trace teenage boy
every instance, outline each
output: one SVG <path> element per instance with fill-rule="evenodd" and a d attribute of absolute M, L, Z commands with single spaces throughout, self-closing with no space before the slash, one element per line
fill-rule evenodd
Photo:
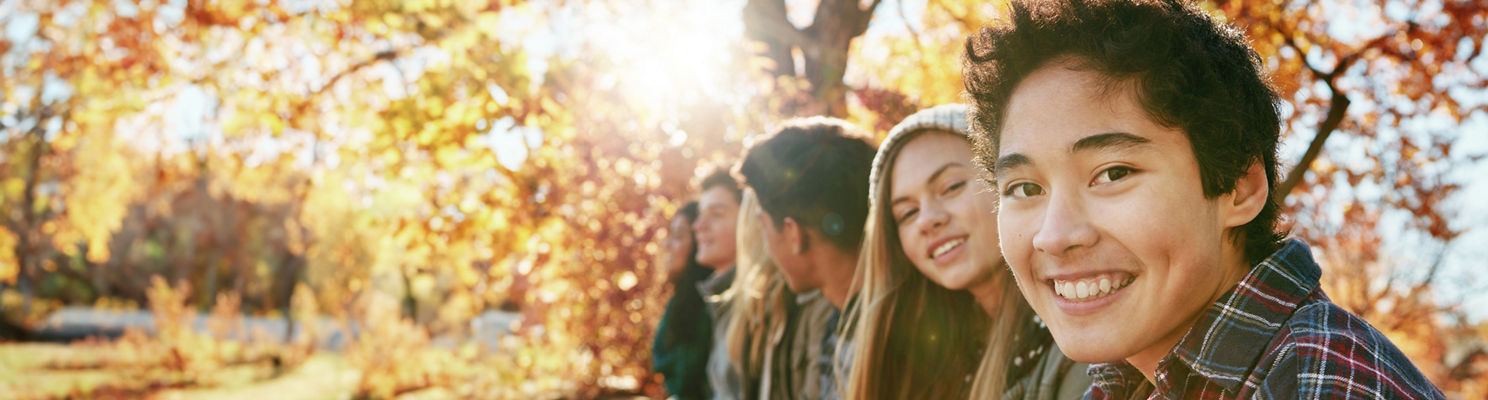
<path fill-rule="evenodd" d="M 787 330 L 807 329 L 812 332 L 822 332 L 821 337 L 811 341 L 819 350 L 804 367 L 811 369 L 806 382 L 791 386 L 806 388 L 798 398 L 837 399 L 834 362 L 836 321 L 849 300 L 868 207 L 868 177 L 876 148 L 857 130 L 843 120 L 815 117 L 790 121 L 774 133 L 750 147 L 739 168 L 740 173 L 758 197 L 762 211 L 759 215 L 766 249 L 783 273 L 787 286 L 795 293 L 819 290 L 832 307 L 823 319 L 793 321 Z"/>
<path fill-rule="evenodd" d="M 979 161 L 993 176 L 1000 195 L 999 241 L 1024 296 L 1048 326 L 1060 348 L 1073 360 L 1095 363 L 1089 370 L 1095 382 L 1086 398 L 1433 398 L 1444 397 L 1387 338 L 1365 321 L 1332 303 L 1319 287 L 1320 270 L 1307 245 L 1277 232 L 1278 206 L 1271 196 L 1277 177 L 1276 152 L 1280 125 L 1274 92 L 1265 84 L 1256 54 L 1237 31 L 1217 24 L 1201 11 L 1176 0 L 1014 0 L 1009 24 L 984 30 L 967 44 L 965 84 L 974 104 L 972 123 L 977 134 Z"/>
<path fill-rule="evenodd" d="M 705 369 L 712 400 L 733 400 L 741 397 L 742 389 L 736 377 L 730 376 L 731 367 L 726 338 L 732 302 L 719 300 L 719 296 L 731 287 L 735 277 L 736 237 L 736 226 L 742 193 L 742 188 L 726 169 L 718 168 L 704 176 L 699 185 L 699 214 L 692 227 L 697 245 L 696 262 L 715 270 L 711 278 L 698 284 L 699 292 L 708 304 L 713 325 L 712 330 L 713 338 Z"/>

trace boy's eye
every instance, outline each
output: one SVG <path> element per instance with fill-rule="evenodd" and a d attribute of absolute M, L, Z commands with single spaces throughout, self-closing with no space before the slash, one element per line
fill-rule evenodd
<path fill-rule="evenodd" d="M 1104 170 L 1098 173 L 1095 183 L 1104 183 L 1117 181 L 1122 179 L 1135 171 L 1132 168 L 1123 166 L 1116 166 Z"/>
<path fill-rule="evenodd" d="M 1043 189 L 1038 185 L 1026 182 L 1024 182 L 1011 184 L 1002 194 L 1004 197 L 1019 198 L 1023 198 L 1041 195 L 1043 194 Z"/>

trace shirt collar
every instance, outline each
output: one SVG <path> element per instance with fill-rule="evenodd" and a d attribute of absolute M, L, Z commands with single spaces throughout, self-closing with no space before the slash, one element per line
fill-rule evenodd
<path fill-rule="evenodd" d="M 1092 378 L 1092 383 L 1106 396 L 1102 398 L 1117 399 L 1128 399 L 1137 397 L 1133 395 L 1150 393 L 1150 384 L 1139 370 L 1123 360 L 1109 363 L 1092 364 L 1087 369 L 1087 375 Z"/>
<path fill-rule="evenodd" d="M 716 273 L 706 280 L 698 283 L 697 287 L 706 301 L 713 302 L 719 301 L 713 298 L 721 295 L 732 286 L 734 280 L 736 268 L 730 267 L 728 270 L 721 273 Z"/>
<path fill-rule="evenodd" d="M 1170 386 L 1188 381 L 1181 376 L 1173 376 L 1176 361 L 1189 373 L 1202 377 L 1222 387 L 1230 394 L 1238 393 L 1254 365 L 1264 355 L 1277 332 L 1305 298 L 1318 287 L 1321 271 L 1312 256 L 1310 248 L 1299 239 L 1285 241 L 1279 249 L 1256 266 L 1233 288 L 1222 296 L 1204 312 L 1172 352 L 1157 364 L 1157 388 L 1164 392 L 1182 391 Z M 1092 365 L 1088 373 L 1109 394 L 1134 390 L 1137 383 L 1146 383 L 1140 371 L 1123 361 Z"/>
<path fill-rule="evenodd" d="M 805 305 L 805 304 L 823 297 L 820 290 L 813 290 L 802 293 L 797 294 L 795 298 L 795 302 L 797 306 Z"/>

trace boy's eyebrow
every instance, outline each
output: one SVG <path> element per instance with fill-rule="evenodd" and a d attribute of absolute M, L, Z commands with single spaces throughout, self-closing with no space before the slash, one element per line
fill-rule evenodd
<path fill-rule="evenodd" d="M 1070 149 L 1070 153 L 1074 153 L 1082 151 L 1094 150 L 1121 147 L 1130 147 L 1150 143 L 1150 139 L 1124 132 L 1110 132 L 1089 136 L 1081 139 L 1074 143 Z"/>
<path fill-rule="evenodd" d="M 1103 149 L 1137 146 L 1150 143 L 1150 139 L 1124 132 L 1108 132 L 1085 137 L 1075 142 L 1070 149 L 1070 153 Z M 1032 160 L 1020 153 L 1013 153 L 1000 157 L 994 164 L 994 175 L 1000 175 L 1004 171 L 1033 164 Z"/>
<path fill-rule="evenodd" d="M 1002 156 L 994 163 L 994 175 L 1000 175 L 1004 171 L 1015 168 L 1031 165 L 1033 161 L 1019 152 Z"/>

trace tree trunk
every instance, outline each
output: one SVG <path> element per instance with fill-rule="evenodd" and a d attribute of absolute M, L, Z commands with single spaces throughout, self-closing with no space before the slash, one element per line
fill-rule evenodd
<path fill-rule="evenodd" d="M 28 155 L 26 176 L 24 180 L 22 200 L 19 206 L 19 217 L 13 233 L 17 236 L 17 244 L 14 250 L 14 255 L 19 267 L 18 283 L 23 296 L 21 315 L 30 315 L 36 283 L 35 276 L 41 256 L 38 251 L 42 241 L 37 230 L 36 191 L 41 174 L 39 170 L 42 157 L 48 149 L 41 123 L 37 123 L 25 136 L 33 141 L 31 150 Z M 44 110 L 38 116 L 38 121 L 44 121 L 50 118 L 50 113 Z"/>
<path fill-rule="evenodd" d="M 209 309 L 215 302 L 215 298 L 217 293 L 220 257 L 220 251 L 213 250 L 208 256 L 205 267 L 204 289 L 199 300 L 199 307 L 203 309 Z"/>
<path fill-rule="evenodd" d="M 194 247 L 201 247 L 208 254 L 204 263 L 205 268 L 202 287 L 198 302 L 200 309 L 208 309 L 214 303 L 217 290 L 218 271 L 221 251 L 220 247 L 226 244 L 220 237 L 221 224 L 216 221 L 223 212 L 220 204 L 215 204 L 209 192 L 208 183 L 210 168 L 207 155 L 193 153 L 198 159 L 198 175 L 195 181 L 195 197 L 201 206 L 202 215 L 198 220 L 202 222 L 198 228 L 203 237 L 201 241 L 193 240 Z"/>
<path fill-rule="evenodd" d="M 281 315 L 286 323 L 286 328 L 283 339 L 285 343 L 290 343 L 295 329 L 295 320 L 292 316 L 292 298 L 294 289 L 300 279 L 305 261 L 303 256 L 286 251 L 280 269 L 276 275 L 266 302 L 266 308 L 277 308 L 281 311 Z"/>
<path fill-rule="evenodd" d="M 812 86 L 812 96 L 817 103 L 792 111 L 799 115 L 822 114 L 837 117 L 847 117 L 846 97 L 849 87 L 843 82 L 852 40 L 865 32 L 872 15 L 882 0 L 875 0 L 865 8 L 856 0 L 820 0 L 812 24 L 804 29 L 797 28 L 787 19 L 784 0 L 749 0 L 744 9 L 745 34 L 751 39 L 766 44 L 764 55 L 775 62 L 776 68 L 771 72 L 776 76 L 795 76 L 795 61 L 792 51 L 799 50 L 802 57 L 804 77 Z"/>

